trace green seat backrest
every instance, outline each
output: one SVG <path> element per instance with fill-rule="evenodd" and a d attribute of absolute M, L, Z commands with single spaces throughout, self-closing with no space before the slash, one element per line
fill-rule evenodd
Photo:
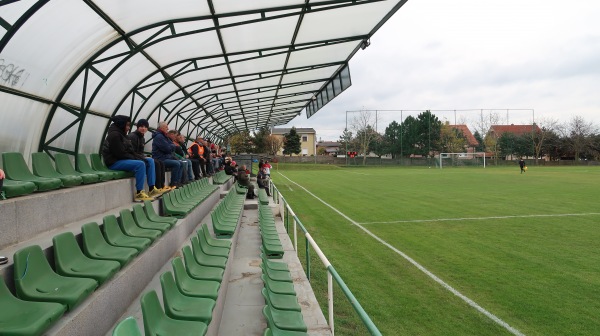
<path fill-rule="evenodd" d="M 142 336 L 141 332 L 138 326 L 136 321 L 133 317 L 129 316 L 117 324 L 113 331 L 113 336 Z"/>
<path fill-rule="evenodd" d="M 119 236 L 124 235 L 124 234 L 119 225 L 116 216 L 112 215 L 110 215 L 103 217 L 104 231 L 104 232 L 108 241 L 113 241 L 117 240 Z"/>
<path fill-rule="evenodd" d="M 153 290 L 144 294 L 141 299 L 141 305 L 144 323 L 145 335 L 159 335 L 159 324 L 166 318 L 163 311 L 156 292 Z"/>
<path fill-rule="evenodd" d="M 35 284 L 38 281 L 42 281 L 49 274 L 54 273 L 47 260 L 40 246 L 38 245 L 32 245 L 15 252 L 14 257 L 14 274 L 15 284 L 19 283 L 26 286 Z M 17 286 L 17 292 L 19 295 L 19 286 Z"/>
<path fill-rule="evenodd" d="M 98 247 L 102 245 L 107 245 L 106 241 L 103 236 L 98 224 L 95 222 L 91 222 L 83 225 L 82 228 L 82 238 L 86 247 L 94 250 Z"/>
<path fill-rule="evenodd" d="M 77 169 L 79 172 L 86 173 L 98 174 L 102 176 L 110 176 L 111 179 L 113 174 L 107 175 L 108 173 L 101 171 L 94 170 L 90 165 L 87 159 L 85 154 L 77 154 Z"/>
<path fill-rule="evenodd" d="M 172 306 L 169 303 L 182 295 L 177 286 L 174 279 L 173 274 L 169 271 L 168 271 L 160 275 L 160 280 L 163 298 L 164 306 Z"/>
<path fill-rule="evenodd" d="M 100 171 L 106 171 L 109 169 L 108 168 L 104 163 L 99 153 L 92 153 L 91 155 L 90 153 L 90 158 L 91 164 L 93 169 Z"/>
<path fill-rule="evenodd" d="M 61 176 L 55 169 L 52 164 L 51 160 L 47 153 L 43 152 L 32 153 L 32 163 L 33 173 L 36 175 L 46 177 L 55 177 L 57 178 Z"/>
<path fill-rule="evenodd" d="M 59 173 L 67 175 L 75 175 L 79 174 L 75 170 L 67 154 L 61 153 L 56 153 L 55 156 L 55 161 L 56 169 Z"/>
<path fill-rule="evenodd" d="M 31 172 L 24 159 L 21 153 L 15 152 L 5 152 L 7 153 L 2 153 L 3 165 L 6 177 L 12 180 L 34 180 L 35 176 Z"/>
<path fill-rule="evenodd" d="M 60 261 L 63 261 L 62 265 L 73 259 L 84 255 L 79 246 L 73 233 L 71 232 L 64 232 L 64 233 L 57 235 L 53 237 L 54 252 L 55 264 L 58 270 Z"/>

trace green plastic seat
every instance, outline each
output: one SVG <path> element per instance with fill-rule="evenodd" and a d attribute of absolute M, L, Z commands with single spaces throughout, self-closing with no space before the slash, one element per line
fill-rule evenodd
<path fill-rule="evenodd" d="M 200 246 L 199 241 L 197 237 L 191 237 L 191 243 L 194 256 L 198 264 L 207 266 L 225 268 L 227 262 L 227 258 L 222 257 L 218 256 L 210 256 L 205 253 Z"/>
<path fill-rule="evenodd" d="M 271 291 L 275 293 L 281 294 L 292 295 L 296 295 L 293 283 L 288 282 L 276 281 L 271 279 L 267 276 L 265 274 L 261 274 L 261 278 L 265 286 Z"/>
<path fill-rule="evenodd" d="M 103 222 L 104 236 L 106 240 L 109 244 L 114 246 L 134 248 L 140 252 L 145 250 L 152 244 L 152 240 L 148 238 L 136 237 L 129 236 L 124 234 L 119 225 L 117 218 L 113 215 L 108 215 L 103 218 Z"/>
<path fill-rule="evenodd" d="M 287 331 L 307 332 L 307 327 L 305 323 L 301 312 L 285 310 L 280 310 L 272 307 L 269 301 L 268 295 L 265 297 L 263 292 L 263 296 L 264 296 L 267 303 L 263 309 L 263 314 L 267 320 L 267 323 L 270 328 L 275 327 Z"/>
<path fill-rule="evenodd" d="M 143 336 L 139 328 L 135 319 L 131 315 L 117 324 L 113 331 L 112 336 Z"/>
<path fill-rule="evenodd" d="M 228 248 L 230 248 L 232 243 L 230 240 L 216 239 L 211 237 L 208 228 L 208 226 L 205 222 L 197 232 L 199 236 L 201 234 L 203 235 L 210 246 Z"/>
<path fill-rule="evenodd" d="M 98 176 L 100 181 L 107 181 L 112 180 L 116 178 L 114 174 L 112 173 L 94 170 L 90 165 L 85 154 L 77 154 L 76 159 L 76 163 L 77 171 L 87 174 L 93 174 Z"/>
<path fill-rule="evenodd" d="M 148 219 L 141 204 L 137 204 L 133 206 L 132 214 L 134 218 L 137 225 L 142 228 L 158 230 L 163 233 L 170 229 L 171 227 L 169 224 L 161 222 L 154 222 Z"/>
<path fill-rule="evenodd" d="M 117 170 L 112 170 L 107 167 L 104 163 L 99 153 L 91 153 L 90 158 L 91 165 L 94 170 L 102 172 L 111 173 L 114 175 L 115 179 L 120 179 L 134 176 L 133 175 L 133 172 Z"/>
<path fill-rule="evenodd" d="M 268 296 L 271 307 L 281 310 L 285 310 L 301 312 L 301 308 L 295 295 L 281 294 L 275 293 L 270 291 L 268 287 L 262 288 L 262 293 L 264 297 Z"/>
<path fill-rule="evenodd" d="M 258 192 L 258 195 L 259 203 L 263 205 L 268 205 L 269 203 L 269 199 L 267 195 L 266 190 L 262 188 L 260 188 Z"/>
<path fill-rule="evenodd" d="M 75 170 L 67 154 L 61 153 L 56 153 L 54 158 L 55 162 L 56 169 L 60 174 L 69 175 L 73 175 L 81 177 L 83 184 L 89 184 L 99 182 L 100 180 L 99 176 L 95 174 L 88 174 L 79 172 Z"/>
<path fill-rule="evenodd" d="M 0 334 L 10 336 L 40 335 L 58 320 L 66 310 L 65 306 L 59 303 L 26 301 L 14 297 L 5 284 L 3 277 L 0 277 L 0 307 L 7 308 L 2 310 L 0 317 Z"/>
<path fill-rule="evenodd" d="M 218 256 L 228 258 L 230 250 L 229 248 L 211 246 L 206 239 L 206 237 L 202 234 L 196 235 L 199 239 L 199 243 L 203 251 L 208 255 L 214 256 Z"/>
<path fill-rule="evenodd" d="M 211 218 L 213 229 L 214 232 L 218 239 L 219 238 L 231 238 L 235 232 L 236 226 L 228 225 L 220 221 L 213 211 L 211 213 Z"/>
<path fill-rule="evenodd" d="M 185 269 L 183 262 L 179 256 L 172 259 L 172 265 L 177 286 L 182 294 L 193 297 L 202 297 L 216 300 L 218 295 L 218 291 L 220 287 L 220 283 L 216 281 L 200 280 L 195 279 L 189 276 Z"/>
<path fill-rule="evenodd" d="M 178 218 L 184 218 L 188 214 L 190 210 L 186 207 L 178 206 L 173 203 L 172 196 L 172 192 L 168 192 L 170 193 L 163 194 L 162 199 L 163 213 L 167 216 Z"/>
<path fill-rule="evenodd" d="M 269 328 L 265 329 L 265 331 L 262 336 L 308 336 L 308 333 L 304 332 L 285 330 L 280 329 L 273 325 L 270 325 Z"/>
<path fill-rule="evenodd" d="M 196 261 L 190 246 L 184 246 L 182 249 L 183 259 L 188 273 L 192 278 L 202 280 L 209 280 L 221 282 L 223 278 L 224 268 L 207 266 L 198 264 Z"/>
<path fill-rule="evenodd" d="M 199 321 L 208 324 L 212 321 L 212 313 L 216 304 L 214 300 L 206 298 L 189 297 L 182 294 L 178 289 L 172 273 L 168 271 L 160 275 L 160 278 L 164 307 L 166 315 L 172 318 L 180 320 L 184 320 Z"/>
<path fill-rule="evenodd" d="M 62 180 L 55 178 L 46 178 L 33 175 L 29 169 L 21 153 L 15 152 L 2 153 L 4 171 L 7 178 L 11 180 L 31 182 L 35 184 L 37 188 L 37 191 L 45 191 L 57 189 L 62 186 Z"/>
<path fill-rule="evenodd" d="M 280 271 L 289 271 L 289 267 L 288 267 L 287 263 L 274 261 L 267 259 L 265 255 L 264 254 L 262 246 L 260 248 L 261 253 L 260 256 L 262 261 L 265 265 L 267 267 L 273 270 Z"/>
<path fill-rule="evenodd" d="M 292 283 L 293 281 L 291 275 L 288 271 L 273 270 L 269 268 L 263 263 L 261 263 L 261 268 L 263 269 L 263 273 L 267 275 L 271 280 L 279 281 L 288 282 Z"/>
<path fill-rule="evenodd" d="M 161 306 L 156 292 L 153 290 L 144 294 L 141 299 L 141 305 L 144 323 L 145 334 L 146 336 L 155 335 L 178 335 L 176 336 L 198 335 L 203 336 L 207 331 L 207 325 L 203 322 L 172 319 L 166 315 Z"/>
<path fill-rule="evenodd" d="M 151 201 L 146 200 L 148 201 L 144 201 L 144 209 L 148 218 L 152 221 L 157 222 L 163 222 L 169 224 L 173 227 L 177 222 L 177 218 L 159 216 L 155 211 L 153 206 L 152 205 Z"/>
<path fill-rule="evenodd" d="M 36 245 L 32 245 L 15 252 L 14 257 L 14 275 L 16 292 L 19 298 L 30 301 L 56 302 L 67 306 L 68 311 L 72 309 L 85 299 L 90 293 L 94 291 L 98 284 L 95 280 L 91 279 L 67 277 L 56 274 L 50 266 L 40 246 Z"/>
<path fill-rule="evenodd" d="M 37 189 L 36 185 L 32 182 L 24 181 L 15 181 L 5 178 L 3 184 L 2 192 L 5 192 L 5 197 L 10 198 L 25 195 L 33 193 Z"/>
<path fill-rule="evenodd" d="M 124 233 L 129 236 L 146 238 L 150 239 L 155 240 L 162 235 L 162 232 L 158 230 L 141 228 L 142 227 L 137 226 L 130 211 L 126 209 L 120 210 L 119 222 Z"/>
<path fill-rule="evenodd" d="M 83 182 L 81 177 L 73 175 L 66 175 L 58 173 L 55 169 L 48 154 L 44 152 L 39 152 L 35 153 L 32 153 L 32 161 L 33 173 L 38 176 L 42 177 L 51 178 L 57 178 L 61 180 L 64 187 L 71 187 L 81 185 Z"/>
<path fill-rule="evenodd" d="M 139 253 L 137 249 L 129 247 L 122 247 L 114 246 L 106 242 L 97 223 L 92 222 L 83 225 L 82 230 L 83 252 L 89 257 L 93 259 L 105 260 L 109 261 L 112 260 L 118 262 L 121 267 L 125 265 L 135 257 Z"/>
<path fill-rule="evenodd" d="M 98 260 L 92 259 L 84 255 L 78 245 L 74 235 L 70 232 L 66 232 L 53 237 L 55 267 L 58 274 L 65 276 L 83 278 L 91 278 L 97 281 L 99 286 L 115 274 L 119 270 L 121 266 L 119 262 L 107 260 Z"/>

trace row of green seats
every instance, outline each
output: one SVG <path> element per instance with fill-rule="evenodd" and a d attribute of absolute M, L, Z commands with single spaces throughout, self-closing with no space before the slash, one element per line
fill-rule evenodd
<path fill-rule="evenodd" d="M 269 260 L 264 253 L 261 253 L 261 264 L 262 273 L 261 277 L 264 286 L 261 292 L 265 301 L 265 305 L 263 308 L 263 314 L 267 321 L 267 328 L 264 333 L 264 336 L 306 336 L 307 327 L 304 321 L 293 284 L 292 278 L 287 263 Z M 261 246 L 261 252 L 263 251 Z"/>
<path fill-rule="evenodd" d="M 217 237 L 229 238 L 232 237 L 238 224 L 244 206 L 245 198 L 245 194 L 240 194 L 235 190 L 230 190 L 227 194 L 213 210 L 211 213 L 211 218 L 214 232 Z"/>
<path fill-rule="evenodd" d="M 0 307 L 11 307 L 11 311 L 0 314 L 0 335 L 40 335 L 62 316 L 65 311 L 73 309 L 98 287 L 109 279 L 141 252 L 150 246 L 152 242 L 175 224 L 177 219 L 160 217 L 154 210 L 151 203 L 147 201 L 144 205 L 134 205 L 133 212 L 126 209 L 122 210 L 118 219 L 114 215 L 104 216 L 103 221 L 103 231 L 95 221 L 82 225 L 82 247 L 78 243 L 73 233 L 67 232 L 56 235 L 53 240 L 54 271 L 39 245 L 33 245 L 21 249 L 14 254 L 14 283 L 17 298 L 13 296 L 2 279 L 0 286 Z"/>
<path fill-rule="evenodd" d="M 160 275 L 163 305 L 159 303 L 158 294 L 153 290 L 145 293 L 140 300 L 142 311 L 144 330 L 145 336 L 158 335 L 205 335 L 211 320 L 231 246 L 230 241 L 216 239 L 211 237 L 206 224 L 203 224 L 198 230 L 196 235 L 191 238 L 191 246 L 183 246 L 182 251 L 183 258 L 177 256 L 171 260 L 172 272 L 168 271 Z M 113 331 L 113 336 L 133 336 L 142 334 L 133 317 L 128 317 L 116 325 Z"/>
<path fill-rule="evenodd" d="M 274 215 L 270 206 L 259 204 L 258 208 L 260 233 L 262 240 L 262 247 L 267 257 L 281 259 L 283 256 L 284 252 L 275 223 Z"/>
<path fill-rule="evenodd" d="M 70 187 L 114 179 L 124 178 L 134 176 L 131 172 L 111 170 L 105 166 L 99 154 L 90 154 L 92 165 L 89 164 L 85 154 L 77 154 L 77 170 L 74 169 L 67 154 L 56 152 L 54 166 L 49 155 L 44 152 L 32 153 L 32 163 L 33 173 L 29 169 L 22 154 L 18 152 L 2 153 L 3 165 L 3 169 L 6 174 L 6 180 L 3 187 L 7 198 L 29 194 L 35 191 L 45 191 L 57 189 L 61 187 Z"/>
<path fill-rule="evenodd" d="M 170 216 L 178 218 L 183 218 L 207 198 L 216 190 L 220 187 L 208 183 L 208 179 L 201 179 L 190 183 L 169 193 L 163 194 L 162 201 L 163 208 L 165 216 Z"/>
<path fill-rule="evenodd" d="M 223 169 L 212 176 L 212 180 L 214 184 L 224 184 L 228 182 L 232 177 L 231 175 L 227 175 Z"/>

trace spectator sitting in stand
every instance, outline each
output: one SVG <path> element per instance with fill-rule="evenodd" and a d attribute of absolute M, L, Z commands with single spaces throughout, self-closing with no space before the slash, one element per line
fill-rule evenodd
<path fill-rule="evenodd" d="M 145 119 L 139 119 L 136 124 L 136 131 L 130 133 L 128 137 L 132 143 L 134 151 L 137 154 L 144 156 L 145 135 L 148 131 L 149 127 L 149 122 Z M 162 192 L 166 192 L 171 190 L 171 187 L 165 187 L 165 166 L 163 162 L 154 158 L 153 160 L 155 168 L 155 185 L 158 190 Z"/>
<path fill-rule="evenodd" d="M 204 148 L 201 142 L 202 138 L 197 136 L 196 140 L 187 148 L 188 157 L 191 161 L 194 174 L 196 180 L 204 176 L 201 172 L 201 167 L 204 159 L 202 155 Z"/>
<path fill-rule="evenodd" d="M 183 152 L 181 147 L 178 141 L 178 132 L 175 130 L 168 130 L 168 136 L 169 138 L 175 146 L 173 154 L 176 159 L 181 163 L 182 169 L 181 183 L 186 184 L 190 182 L 193 178 L 192 166 L 191 161 L 187 160 L 186 159 Z"/>
<path fill-rule="evenodd" d="M 166 168 L 171 168 L 171 176 L 170 187 L 176 187 L 181 186 L 181 169 L 182 171 L 181 163 L 177 160 L 173 154 L 176 147 L 168 137 L 167 133 L 168 131 L 168 125 L 165 121 L 158 123 L 158 128 L 154 135 L 152 146 L 152 157 L 163 162 Z"/>
<path fill-rule="evenodd" d="M 248 199 L 252 199 L 255 197 L 254 190 L 254 185 L 250 183 L 250 179 L 247 173 L 246 172 L 246 166 L 242 165 L 239 172 L 238 173 L 238 183 L 242 186 L 246 187 L 248 190 L 246 196 Z"/>
<path fill-rule="evenodd" d="M 266 190 L 267 196 L 272 196 L 270 195 L 269 184 L 269 177 L 266 173 L 266 170 L 267 169 L 263 168 L 259 170 L 257 177 L 257 183 L 259 188 L 262 188 Z"/>
<path fill-rule="evenodd" d="M 135 201 L 154 200 L 153 196 L 158 196 L 162 194 L 155 186 L 155 174 L 154 163 L 152 159 L 135 153 L 131 142 L 127 136 L 131 126 L 131 121 L 130 117 L 123 115 L 118 115 L 111 118 L 113 122 L 108 129 L 107 135 L 102 147 L 102 155 L 106 166 L 110 169 L 116 170 L 133 171 L 135 175 L 136 183 L 136 190 Z M 144 183 L 146 179 L 150 190 L 148 195 L 144 190 Z"/>

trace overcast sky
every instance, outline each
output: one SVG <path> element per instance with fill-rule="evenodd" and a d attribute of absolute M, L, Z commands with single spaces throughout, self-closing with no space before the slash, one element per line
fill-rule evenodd
<path fill-rule="evenodd" d="M 346 114 L 350 121 L 356 113 L 345 113 L 362 109 L 377 110 L 406 110 L 401 112 L 379 112 L 378 132 L 382 132 L 392 120 L 401 121 L 400 116 L 418 115 L 407 110 L 447 110 L 432 112 L 444 121 L 472 124 L 482 114 L 495 113 L 502 117 L 502 123 L 524 124 L 551 118 L 565 123 L 573 116 L 580 116 L 600 126 L 600 1 L 586 0 L 560 1 L 552 0 L 410 0 L 371 37 L 371 44 L 367 49 L 359 51 L 350 62 L 352 86 L 307 120 L 304 113 L 283 127 L 313 127 L 322 140 L 336 141 L 346 125 Z"/>

